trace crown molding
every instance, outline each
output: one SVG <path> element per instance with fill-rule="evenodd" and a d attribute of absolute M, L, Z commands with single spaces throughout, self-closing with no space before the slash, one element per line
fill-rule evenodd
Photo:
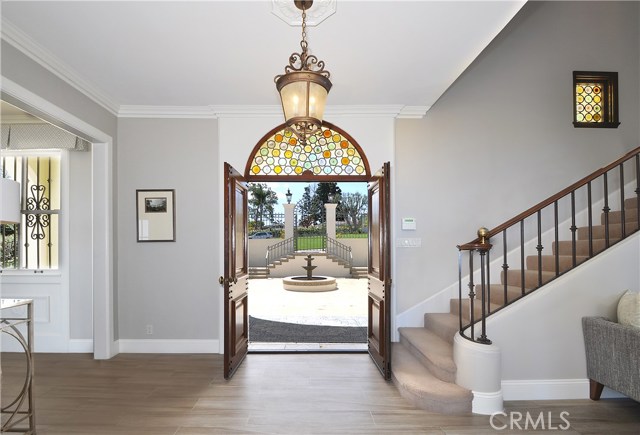
<path fill-rule="evenodd" d="M 36 42 L 29 36 L 12 23 L 5 18 L 1 19 L 1 38 L 28 57 L 70 85 L 114 115 L 118 114 L 119 105 L 108 95 L 86 80 L 76 71 L 57 57 L 47 49 Z"/>
<path fill-rule="evenodd" d="M 167 106 L 123 105 L 118 112 L 118 118 L 171 118 L 178 119 L 182 118 L 199 119 L 275 117 L 282 117 L 282 108 L 278 105 L 220 105 L 198 106 Z M 377 105 L 345 105 L 343 106 L 328 106 L 325 110 L 325 117 L 339 116 L 356 117 L 384 117 L 418 119 L 424 117 L 430 106 Z"/>
<path fill-rule="evenodd" d="M 420 119 L 424 117 L 426 113 L 432 106 L 405 106 L 398 112 L 397 118 L 402 119 Z"/>
<path fill-rule="evenodd" d="M 141 105 L 121 105 L 117 115 L 120 118 L 179 118 L 202 119 L 214 119 L 218 117 L 215 111 L 209 106 L 163 106 Z"/>

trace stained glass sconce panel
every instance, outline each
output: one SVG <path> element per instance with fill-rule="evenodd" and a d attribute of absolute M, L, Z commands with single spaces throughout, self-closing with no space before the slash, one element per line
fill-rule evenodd
<path fill-rule="evenodd" d="M 618 83 L 616 72 L 590 72 L 574 71 L 573 75 L 574 93 L 574 127 L 581 128 L 616 128 L 620 124 L 618 121 L 618 93 L 617 89 Z"/>

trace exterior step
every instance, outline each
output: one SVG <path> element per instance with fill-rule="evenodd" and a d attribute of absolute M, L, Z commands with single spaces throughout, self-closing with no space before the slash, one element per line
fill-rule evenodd
<path fill-rule="evenodd" d="M 605 225 L 592 225 L 592 237 L 595 239 L 605 239 Z M 609 236 L 612 237 L 620 238 L 622 234 L 622 227 L 621 223 L 611 224 L 610 222 L 609 229 Z M 638 221 L 625 221 L 625 232 L 627 236 L 638 229 Z M 577 228 L 577 238 L 580 240 L 588 240 L 589 236 L 589 226 Z"/>
<path fill-rule="evenodd" d="M 366 278 L 368 275 L 368 267 L 364 266 L 366 267 L 352 267 L 351 270 L 351 274 L 352 278 Z"/>
<path fill-rule="evenodd" d="M 555 255 L 541 255 L 542 269 L 543 271 L 555 273 L 556 265 L 556 259 Z M 573 255 L 559 255 L 558 258 L 560 273 L 570 270 L 573 266 Z M 526 268 L 530 270 L 538 270 L 538 255 L 526 256 Z M 588 259 L 588 257 L 576 255 L 576 266 Z"/>
<path fill-rule="evenodd" d="M 393 364 L 392 379 L 402 396 L 417 408 L 433 412 L 447 414 L 470 414 L 472 409 L 473 393 L 453 383 L 445 382 L 437 378 L 424 366 L 402 345 L 398 343 L 392 343 L 392 358 Z"/>
<path fill-rule="evenodd" d="M 448 313 L 426 313 L 424 316 L 424 327 L 435 333 L 437 335 L 444 340 L 452 343 L 455 336 L 459 329 L 459 317 L 456 315 Z"/>
<path fill-rule="evenodd" d="M 507 282 L 509 286 L 522 287 L 522 277 L 521 270 L 515 269 L 507 270 L 506 281 L 504 272 L 501 273 L 501 281 L 503 284 Z M 539 275 L 537 270 L 524 270 L 524 287 L 527 289 L 533 289 L 539 287 Z M 556 276 L 554 272 L 548 272 L 542 271 L 542 277 L 541 284 L 543 285 L 552 280 Z"/>
<path fill-rule="evenodd" d="M 269 268 L 265 267 L 250 267 L 248 270 L 249 278 L 252 279 L 264 279 L 269 278 L 270 272 L 269 273 Z"/>
<path fill-rule="evenodd" d="M 402 327 L 398 329 L 400 337 L 400 343 L 424 366 L 435 376 L 442 381 L 455 383 L 456 367 L 453 358 L 453 347 L 451 343 L 442 339 L 432 332 L 422 327 Z"/>

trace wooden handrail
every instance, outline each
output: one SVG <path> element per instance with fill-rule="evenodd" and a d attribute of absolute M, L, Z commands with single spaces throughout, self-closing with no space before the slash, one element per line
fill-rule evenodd
<path fill-rule="evenodd" d="M 629 159 L 640 153 L 640 147 L 637 147 L 610 164 L 598 170 L 578 181 L 556 194 L 541 202 L 522 213 L 489 231 L 487 238 L 490 238 L 508 228 L 534 214 L 581 187 L 582 187 Z M 473 245 L 477 245 L 481 239 L 477 238 L 470 242 L 459 246 Z"/>

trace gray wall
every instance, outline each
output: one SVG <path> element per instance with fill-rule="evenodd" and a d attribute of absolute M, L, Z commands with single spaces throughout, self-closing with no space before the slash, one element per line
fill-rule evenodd
<path fill-rule="evenodd" d="M 434 105 L 423 120 L 399 120 L 396 132 L 397 215 L 417 217 L 418 232 L 397 232 L 395 237 L 422 237 L 422 249 L 396 249 L 397 312 L 402 312 L 457 281 L 457 245 L 472 240 L 479 226 L 494 227 L 560 190 L 640 144 L 640 134 L 638 126 L 640 97 L 639 82 L 639 2 L 528 2 L 514 19 Z M 572 74 L 573 70 L 619 71 L 621 126 L 617 129 L 575 129 L 572 124 Z"/>
<path fill-rule="evenodd" d="M 70 300 L 70 338 L 75 339 L 93 338 L 91 320 L 92 304 L 91 259 L 91 233 L 87 227 L 91 222 L 86 220 L 91 218 L 91 157 L 90 153 L 79 154 L 71 152 L 70 163 L 70 205 L 69 218 L 71 223 L 70 234 L 69 296 Z M 35 94 L 105 133 L 113 138 L 113 153 L 116 155 L 117 117 L 20 52 L 3 40 L 1 44 L 1 55 L 2 75 Z M 114 235 L 117 230 L 115 219 L 118 204 L 114 204 L 113 214 L 114 218 Z M 117 338 L 117 319 L 114 319 L 114 332 Z M 24 110 L 31 111 L 29 107 L 21 106 Z M 117 182 L 114 178 L 114 196 Z M 116 241 L 113 234 L 114 250 Z M 115 267 L 113 273 L 118 274 Z"/>
<path fill-rule="evenodd" d="M 69 239 L 69 287 L 70 315 L 69 322 L 71 339 L 93 339 L 93 300 L 92 263 L 93 255 L 91 242 L 92 238 L 91 163 L 91 152 L 69 152 L 69 210 L 65 213 L 68 217 L 70 230 Z"/>
<path fill-rule="evenodd" d="M 119 339 L 218 339 L 220 308 L 218 304 L 220 288 L 217 282 L 220 241 L 217 234 L 218 199 L 217 146 L 217 120 L 162 119 L 120 119 L 118 141 L 120 148 L 118 155 L 119 209 L 117 262 L 118 266 Z M 135 189 L 176 189 L 176 242 L 136 243 Z M 145 333 L 145 325 L 153 325 L 154 334 L 150 336 Z"/>

